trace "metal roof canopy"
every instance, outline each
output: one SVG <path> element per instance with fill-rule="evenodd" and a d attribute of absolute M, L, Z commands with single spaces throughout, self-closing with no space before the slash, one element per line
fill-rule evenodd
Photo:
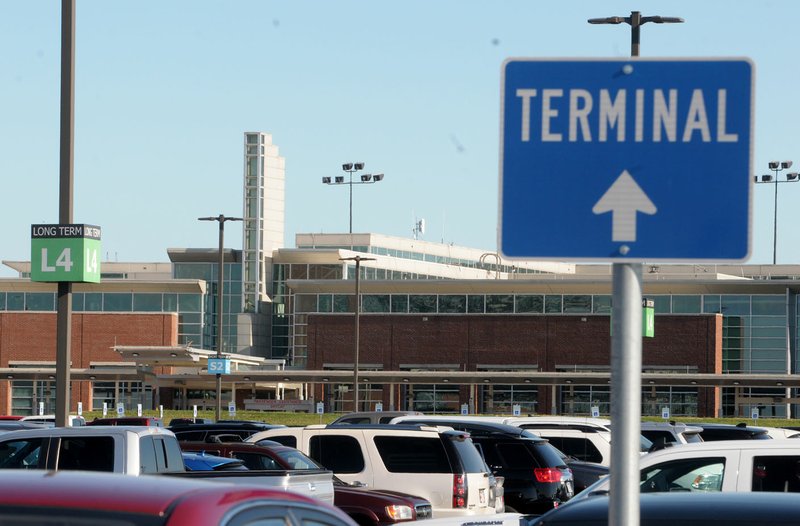
<path fill-rule="evenodd" d="M 488 384 L 577 385 L 610 385 L 610 372 L 542 372 L 520 371 L 516 372 L 496 371 L 362 371 L 360 380 L 364 383 L 387 384 L 433 384 L 478 385 Z M 642 373 L 642 387 L 655 386 L 726 387 L 800 387 L 800 375 L 778 374 L 720 374 L 698 373 L 659 373 Z M 352 370 L 284 370 L 280 371 L 244 371 L 222 376 L 224 382 L 246 383 L 269 382 L 298 383 L 352 383 Z M 191 379 L 186 375 L 159 375 L 161 381 Z"/>
<path fill-rule="evenodd" d="M 99 369 L 79 368 L 71 368 L 70 373 L 71 380 L 76 381 L 140 381 L 145 376 L 151 376 L 153 374 L 134 367 L 100 368 Z M 0 369 L 0 379 L 11 380 L 56 380 L 56 367 L 6 367 Z"/>
<path fill-rule="evenodd" d="M 217 352 L 185 346 L 114 346 L 113 349 L 121 355 L 123 360 L 134 362 L 138 365 L 179 366 L 189 367 L 200 366 L 203 359 L 207 363 L 208 358 L 216 358 Z M 279 368 L 283 366 L 285 360 L 269 360 L 265 358 L 223 352 L 222 356 L 231 360 L 232 364 L 237 366 L 241 365 L 257 367 L 271 365 Z"/>
<path fill-rule="evenodd" d="M 610 385 L 610 372 L 542 372 L 520 371 L 516 372 L 498 371 L 361 371 L 361 382 L 380 384 L 444 384 L 467 385 L 506 384 L 551 385 L 561 386 L 576 385 Z M 642 386 L 737 387 L 800 387 L 800 375 L 780 374 L 721 374 L 699 373 L 642 373 Z M 240 384 L 277 383 L 327 383 L 346 384 L 352 382 L 352 370 L 264 370 L 258 371 L 241 371 L 223 376 L 223 382 Z M 149 376 L 161 387 L 175 386 L 200 385 L 213 379 L 208 375 L 196 374 L 156 375 L 142 368 L 121 367 L 96 369 L 72 368 L 70 374 L 73 381 L 137 381 Z M 55 380 L 56 367 L 38 367 L 34 368 L 0 368 L 0 380 Z"/>

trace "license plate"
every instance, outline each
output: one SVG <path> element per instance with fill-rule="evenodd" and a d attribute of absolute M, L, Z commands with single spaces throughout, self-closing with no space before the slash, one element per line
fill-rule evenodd
<path fill-rule="evenodd" d="M 574 494 L 573 482 L 571 481 L 566 481 L 565 484 L 566 489 L 569 496 L 573 496 Z"/>

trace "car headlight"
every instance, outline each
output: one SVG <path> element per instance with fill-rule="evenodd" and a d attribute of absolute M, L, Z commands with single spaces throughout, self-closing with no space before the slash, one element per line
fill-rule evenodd
<path fill-rule="evenodd" d="M 410 520 L 413 518 L 412 509 L 411 507 L 402 505 L 391 505 L 386 507 L 386 512 L 389 517 L 396 521 L 405 520 Z"/>

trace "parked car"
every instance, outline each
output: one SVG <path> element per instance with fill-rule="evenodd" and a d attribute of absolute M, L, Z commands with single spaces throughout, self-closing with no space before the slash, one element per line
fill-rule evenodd
<path fill-rule="evenodd" d="M 669 422 L 641 422 L 641 434 L 650 440 L 656 448 L 678 444 L 698 443 L 704 441 L 701 436 L 702 428 L 698 426 L 671 421 Z"/>
<path fill-rule="evenodd" d="M 236 470 L 249 470 L 240 459 L 224 457 L 204 453 L 206 452 L 189 452 L 183 451 L 182 456 L 185 468 L 189 471 L 213 471 Z"/>
<path fill-rule="evenodd" d="M 389 425 L 314 425 L 301 428 L 274 429 L 260 432 L 248 438 L 247 442 L 258 443 L 266 438 L 300 450 L 347 482 L 363 484 L 370 488 L 387 489 L 419 495 L 432 503 L 434 517 L 492 514 L 496 512 L 497 498 L 501 498 L 495 479 L 467 433 L 427 426 Z"/>
<path fill-rule="evenodd" d="M 119 425 L 132 426 L 147 426 L 164 427 L 163 422 L 160 418 L 154 417 L 114 417 L 112 418 L 97 418 L 86 422 L 86 426 L 110 425 L 115 426 Z"/>
<path fill-rule="evenodd" d="M 186 425 L 195 424 L 212 424 L 215 422 L 211 419 L 207 418 L 182 418 L 174 418 L 169 421 L 170 426 Z"/>
<path fill-rule="evenodd" d="M 209 424 L 205 423 L 201 424 L 186 423 L 186 424 L 171 425 L 167 428 L 175 434 L 179 441 L 194 441 L 209 442 L 220 441 L 225 442 L 232 441 L 237 439 L 242 441 L 254 434 L 263 431 L 278 428 L 284 428 L 287 426 L 270 424 L 262 422 L 219 422 Z"/>
<path fill-rule="evenodd" d="M 704 441 L 735 440 L 765 440 L 772 439 L 767 429 L 748 425 L 744 422 L 737 424 L 709 423 L 699 423 L 695 425 L 701 428 L 700 435 Z"/>
<path fill-rule="evenodd" d="M 31 429 L 38 429 L 54 427 L 54 423 L 41 422 L 19 421 L 5 420 L 7 421 L 0 421 L 0 433 L 4 433 L 12 431 Z"/>
<path fill-rule="evenodd" d="M 432 517 L 432 507 L 430 502 L 423 498 L 395 491 L 370 489 L 349 484 L 334 477 L 334 504 L 345 512 L 361 526 L 387 526 L 401 522 L 428 519 Z M 193 442 L 185 442 L 180 445 L 186 451 L 203 451 L 210 454 L 240 461 L 249 469 L 321 469 L 320 465 L 296 449 L 263 439 L 259 444 L 237 442 L 212 444 Z"/>
<path fill-rule="evenodd" d="M 172 433 L 162 428 L 113 426 L 103 427 L 80 426 L 76 427 L 37 427 L 0 434 L 0 469 L 28 470 L 32 469 L 104 471 L 136 476 L 146 474 L 181 472 L 185 471 L 178 442 Z"/>
<path fill-rule="evenodd" d="M 334 500 L 333 473 L 328 470 L 255 470 L 233 471 L 202 470 L 186 471 L 179 442 L 172 432 L 166 429 L 152 426 L 82 426 L 78 427 L 55 427 L 11 432 L 0 435 L 0 469 L 61 471 L 70 470 L 110 472 L 130 476 L 154 475 L 252 485 L 259 485 L 287 492 L 297 492 L 331 504 Z"/>
<path fill-rule="evenodd" d="M 608 476 L 610 470 L 609 467 L 598 463 L 579 460 L 567 455 L 556 448 L 562 459 L 570 469 L 573 475 L 574 491 L 576 495 L 602 478 Z"/>
<path fill-rule="evenodd" d="M 0 524 L 108 524 L 129 524 L 170 526 L 203 525 L 279 524 L 283 526 L 357 526 L 348 516 L 334 507 L 302 495 L 245 484 L 228 484 L 163 476 L 131 477 L 111 473 L 25 470 L 0 471 Z"/>
<path fill-rule="evenodd" d="M 800 431 L 781 427 L 775 427 L 759 426 L 766 430 L 769 435 L 774 439 L 800 438 Z"/>
<path fill-rule="evenodd" d="M 519 417 L 458 416 L 458 420 L 466 422 L 488 422 L 511 425 L 519 428 L 528 430 L 532 433 L 550 441 L 552 445 L 569 456 L 579 460 L 598 463 L 608 467 L 610 463 L 611 449 L 610 445 L 611 433 L 608 427 L 610 420 L 576 417 L 554 416 Z M 423 416 L 406 416 L 393 419 L 391 423 L 399 423 L 412 421 L 420 423 L 429 422 L 435 422 L 443 417 L 439 415 L 425 415 Z M 642 437 L 645 442 L 641 445 L 646 452 L 651 443 Z"/>
<path fill-rule="evenodd" d="M 657 494 L 641 494 L 639 502 L 640 526 L 659 526 L 678 525 L 685 526 L 734 525 L 759 526 L 796 525 L 800 516 L 800 500 L 795 495 L 779 493 L 726 494 L 722 493 L 690 494 L 683 492 Z M 609 500 L 608 496 L 598 496 L 590 498 L 577 500 L 556 509 L 528 522 L 526 526 L 595 526 L 608 524 Z"/>
<path fill-rule="evenodd" d="M 573 475 L 559 451 L 546 440 L 518 427 L 498 423 L 455 416 L 450 417 L 442 415 L 438 417 L 428 416 L 418 421 L 413 417 L 402 417 L 402 423 L 447 426 L 457 430 L 468 432 L 473 442 L 480 450 L 493 473 L 504 478 L 505 511 L 540 514 L 570 499 L 574 493 Z"/>
<path fill-rule="evenodd" d="M 417 411 L 367 411 L 365 412 L 353 412 L 342 415 L 333 421 L 330 425 L 353 424 L 387 424 L 394 418 L 404 416 L 409 416 L 422 415 L 422 413 Z"/>
<path fill-rule="evenodd" d="M 761 491 L 800 492 L 800 448 L 794 439 L 779 440 L 736 440 L 703 442 L 658 450 L 640 458 L 640 493 L 652 493 L 677 491 L 688 492 L 756 492 Z M 609 480 L 605 478 L 590 486 L 573 499 L 589 498 L 592 494 L 605 493 L 609 488 Z"/>
<path fill-rule="evenodd" d="M 46 415 L 34 415 L 24 416 L 20 421 L 34 423 L 46 423 L 55 425 L 56 418 L 54 414 L 48 414 Z M 74 415 L 68 415 L 68 425 L 73 427 L 86 425 L 86 421 L 82 416 Z"/>

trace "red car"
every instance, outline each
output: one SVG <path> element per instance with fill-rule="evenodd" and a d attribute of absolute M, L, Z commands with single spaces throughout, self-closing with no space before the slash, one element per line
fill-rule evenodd
<path fill-rule="evenodd" d="M 234 526 L 258 524 L 279 524 L 287 526 L 300 526 L 311 524 L 322 526 L 357 526 L 343 511 L 307 497 L 248 485 L 190 480 L 158 475 L 136 476 L 95 472 L 20 470 L 0 470 L 0 524 L 124 524 L 130 526 L 187 526 L 204 525 Z"/>
<path fill-rule="evenodd" d="M 430 502 L 423 498 L 393 491 L 362 488 L 352 486 L 334 477 L 334 505 L 346 513 L 361 526 L 389 526 L 401 522 L 426 519 L 432 517 L 432 507 Z M 203 452 L 211 455 L 241 459 L 248 469 L 321 469 L 316 462 L 295 448 L 282 445 L 276 442 L 272 445 L 260 445 L 238 442 L 216 443 L 194 442 L 181 442 L 182 451 Z"/>
<path fill-rule="evenodd" d="M 163 421 L 159 418 L 155 417 L 112 417 L 110 418 L 95 418 L 94 420 L 85 422 L 87 426 L 104 426 L 108 425 L 117 426 L 147 426 L 164 427 Z"/>

